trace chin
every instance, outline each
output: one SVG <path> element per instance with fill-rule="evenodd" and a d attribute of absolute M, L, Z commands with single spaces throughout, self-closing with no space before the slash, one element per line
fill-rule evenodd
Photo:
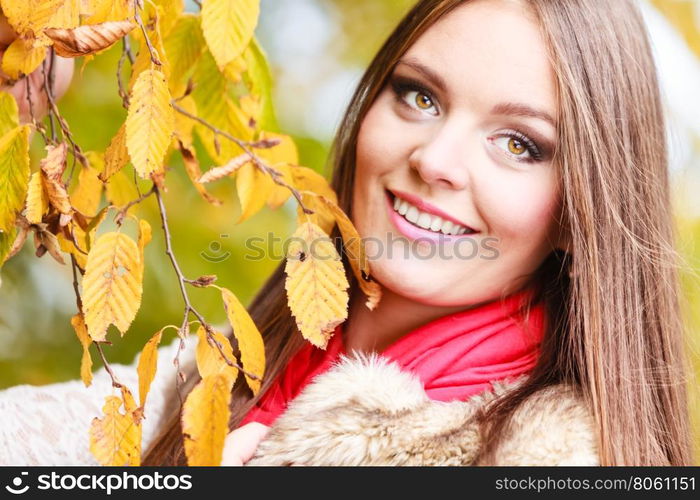
<path fill-rule="evenodd" d="M 418 303 L 433 306 L 453 306 L 463 302 L 465 298 L 461 298 L 455 303 L 450 300 L 450 292 L 454 292 L 454 287 L 448 286 L 436 286 L 442 281 L 436 278 L 435 273 L 426 272 L 425 268 L 413 269 L 409 261 L 401 260 L 388 261 L 384 260 L 382 262 L 370 263 L 373 275 L 382 286 L 392 293 Z M 392 263 L 399 264 L 394 267 L 388 264 Z"/>

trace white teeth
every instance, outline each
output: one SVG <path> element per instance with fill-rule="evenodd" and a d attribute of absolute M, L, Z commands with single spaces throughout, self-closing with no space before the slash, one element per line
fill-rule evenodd
<path fill-rule="evenodd" d="M 417 208 L 413 206 L 409 206 L 408 210 L 405 215 L 405 218 L 410 222 L 414 223 L 418 220 L 419 212 Z"/>
<path fill-rule="evenodd" d="M 429 214 L 425 213 L 420 213 L 418 220 L 416 221 L 416 225 L 417 225 L 423 228 L 428 229 L 431 227 L 432 218 Z"/>
<path fill-rule="evenodd" d="M 399 198 L 395 197 L 393 205 L 394 210 L 405 217 L 409 221 L 420 227 L 436 232 L 440 232 L 444 234 L 456 235 L 460 235 L 467 232 L 467 228 L 461 225 L 455 224 L 450 221 L 444 221 L 441 217 L 423 212 L 419 210 L 414 206 Z"/>

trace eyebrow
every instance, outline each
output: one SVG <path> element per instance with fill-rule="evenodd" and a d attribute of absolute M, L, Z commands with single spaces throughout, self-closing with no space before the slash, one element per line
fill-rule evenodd
<path fill-rule="evenodd" d="M 550 114 L 544 111 L 535 109 L 523 103 L 505 102 L 496 105 L 491 109 L 491 114 L 498 115 L 506 115 L 537 118 L 546 121 L 556 128 L 556 122 Z M 401 64 L 405 65 L 420 73 L 436 87 L 441 91 L 447 93 L 447 85 L 444 79 L 438 74 L 428 67 L 413 58 L 403 58 L 397 62 L 397 66 Z"/>

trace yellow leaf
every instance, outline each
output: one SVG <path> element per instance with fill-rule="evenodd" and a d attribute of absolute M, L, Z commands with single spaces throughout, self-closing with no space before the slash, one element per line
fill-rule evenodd
<path fill-rule="evenodd" d="M 301 224 L 290 239 L 287 255 L 285 288 L 287 292 L 289 306 L 295 318 L 297 326 L 304 338 L 321 349 L 325 349 L 335 327 L 347 318 L 347 306 L 349 298 L 346 290 L 349 286 L 340 256 L 328 235 L 316 224 L 308 222 Z"/>
<path fill-rule="evenodd" d="M 30 174 L 28 147 L 29 126 L 23 125 L 10 130 L 0 138 L 0 231 L 8 231 L 14 226 L 17 212 L 23 210 Z"/>
<path fill-rule="evenodd" d="M 80 169 L 78 184 L 70 196 L 71 203 L 74 208 L 83 214 L 91 217 L 95 215 L 99 208 L 103 187 L 103 183 L 99 178 L 97 170 L 89 166 L 84 166 Z"/>
<path fill-rule="evenodd" d="M 139 219 L 139 230 L 138 243 L 140 262 L 139 270 L 138 279 L 141 283 L 143 280 L 143 274 L 145 266 L 145 258 L 144 251 L 147 244 L 151 241 L 152 237 L 152 232 L 150 224 L 144 219 Z"/>
<path fill-rule="evenodd" d="M 257 380 L 244 374 L 248 384 L 254 395 L 259 391 L 265 368 L 265 351 L 262 336 L 248 312 L 233 293 L 225 288 L 221 288 L 222 296 L 228 319 L 232 327 L 241 355 L 242 368 L 248 373 L 257 376 Z"/>
<path fill-rule="evenodd" d="M 298 154 L 296 146 L 291 138 L 287 135 L 268 132 L 262 132 L 259 137 L 259 140 L 270 139 L 276 139 L 281 142 L 271 148 L 254 149 L 255 154 L 262 158 L 268 165 L 276 170 L 281 174 L 279 178 L 291 187 L 294 187 L 294 181 L 290 165 L 296 165 L 298 162 Z M 269 196 L 267 202 L 269 208 L 275 209 L 284 204 L 291 194 L 289 189 L 279 184 L 275 183 Z"/>
<path fill-rule="evenodd" d="M 79 225 L 71 221 L 67 227 L 69 231 L 71 231 L 77 245 L 72 240 L 70 237 L 66 237 L 63 232 L 59 232 L 57 237 L 61 250 L 62 250 L 73 255 L 80 269 L 84 270 L 87 262 L 87 253 L 89 249 L 89 241 L 94 236 L 95 230 L 92 230 L 89 235 L 82 230 Z"/>
<path fill-rule="evenodd" d="M 124 233 L 110 232 L 102 235 L 90 250 L 82 283 L 85 319 L 90 337 L 95 341 L 105 341 L 109 324 L 114 324 L 123 336 L 128 329 L 140 306 L 142 291 L 139 250 L 135 242 Z"/>
<path fill-rule="evenodd" d="M 202 379 L 188 395 L 182 411 L 182 427 L 184 438 L 184 445 L 188 466 L 217 466 L 221 463 L 225 439 L 228 433 L 228 424 L 230 416 L 229 404 L 231 396 L 232 378 L 222 373 L 217 373 Z"/>
<path fill-rule="evenodd" d="M 130 21 L 110 21 L 101 24 L 80 26 L 72 29 L 58 28 L 48 28 L 43 31 L 54 43 L 56 54 L 63 57 L 79 57 L 95 53 L 106 49 L 129 33 L 136 25 Z"/>
<path fill-rule="evenodd" d="M 196 66 L 193 75 L 196 85 L 192 92 L 192 96 L 196 104 L 198 116 L 211 124 L 235 137 L 248 142 L 254 138 L 255 129 L 249 126 L 248 117 L 235 102 L 229 90 L 229 83 L 219 70 L 209 50 L 204 50 Z M 215 147 L 214 132 L 198 123 L 195 128 L 211 157 L 217 164 L 222 165 L 242 152 L 241 148 L 231 141 L 219 138 L 219 150 Z"/>
<path fill-rule="evenodd" d="M 258 132 L 260 115 L 262 110 L 261 107 L 261 102 L 259 97 L 248 94 L 249 95 L 242 96 L 239 100 L 239 106 L 250 128 Z"/>
<path fill-rule="evenodd" d="M 71 29 L 79 26 L 80 18 L 81 0 L 63 0 L 50 19 L 46 27 L 50 28 Z"/>
<path fill-rule="evenodd" d="M 173 146 L 178 147 L 177 141 L 181 141 L 188 149 L 193 150 L 193 129 L 196 122 L 191 118 L 180 112 L 175 112 Z M 178 101 L 178 105 L 186 111 L 195 116 L 198 115 L 195 102 L 190 94 L 183 99 Z"/>
<path fill-rule="evenodd" d="M 206 42 L 220 69 L 222 69 L 241 54 L 251 39 L 258 21 L 260 0 L 206 0 L 203 4 L 201 13 L 202 21 L 202 28 Z"/>
<path fill-rule="evenodd" d="M 161 31 L 164 36 L 170 32 L 182 14 L 184 9 L 184 4 L 183 0 L 152 0 L 145 4 L 145 13 L 144 22 L 150 22 L 155 12 L 154 6 L 158 6 L 159 23 L 161 27 Z"/>
<path fill-rule="evenodd" d="M 61 8 L 66 0 L 0 0 L 0 5 L 4 14 L 7 18 L 9 23 L 18 34 L 27 36 L 27 38 L 34 37 L 36 33 L 40 33 L 42 29 L 50 25 L 52 19 Z"/>
<path fill-rule="evenodd" d="M 125 466 L 130 465 L 134 466 L 140 464 L 141 445 L 141 426 L 134 421 L 133 414 L 128 411 L 122 413 L 118 410 L 123 403 L 126 409 L 127 402 L 116 396 L 107 396 L 103 410 L 104 416 L 100 418 L 95 417 L 92 421 L 90 432 L 90 450 L 100 464 L 104 466 Z"/>
<path fill-rule="evenodd" d="M 151 69 L 143 72 L 139 75 L 132 92 L 126 123 L 126 142 L 129 155 L 136 170 L 142 178 L 148 178 L 151 173 L 161 171 L 165 154 L 170 142 L 171 135 L 174 129 L 174 120 L 170 94 L 165 79 L 160 71 Z"/>
<path fill-rule="evenodd" d="M 92 342 L 87 332 L 87 328 L 82 314 L 78 313 L 71 318 L 71 323 L 82 346 L 83 352 L 81 362 L 81 378 L 87 388 L 91 385 L 93 376 L 91 370 L 92 366 L 92 362 L 89 350 L 89 347 Z"/>
<path fill-rule="evenodd" d="M 186 13 L 180 17 L 162 42 L 170 64 L 170 79 L 169 84 L 172 96 L 180 96 L 184 90 L 184 81 L 201 55 L 205 45 L 200 25 L 200 17 L 194 14 Z M 182 100 L 178 103 L 184 107 Z"/>
<path fill-rule="evenodd" d="M 97 24 L 108 21 L 121 21 L 133 18 L 133 8 L 134 2 L 131 0 L 88 0 L 89 6 L 86 13 L 87 17 L 82 24 Z"/>
<path fill-rule="evenodd" d="M 29 183 L 26 204 L 26 217 L 29 222 L 33 224 L 40 224 L 43 216 L 48 209 L 48 197 L 44 188 L 40 172 L 36 172 L 32 174 Z"/>
<path fill-rule="evenodd" d="M 13 95 L 6 92 L 0 92 L 0 138 L 5 134 L 19 125 L 18 109 L 17 102 Z"/>
<path fill-rule="evenodd" d="M 264 206 L 274 186 L 274 182 L 267 173 L 261 172 L 259 168 L 251 163 L 247 163 L 240 168 L 236 178 L 236 183 L 237 191 L 241 207 L 241 214 L 236 223 L 240 223 L 256 213 Z"/>
<path fill-rule="evenodd" d="M 128 151 L 126 145 L 126 125 L 122 124 L 116 134 L 112 139 L 106 149 L 104 155 L 104 168 L 100 174 L 100 178 L 105 182 L 114 174 L 122 169 L 129 161 Z"/>
<path fill-rule="evenodd" d="M 291 166 L 294 185 L 299 191 L 310 191 L 324 196 L 328 199 L 337 204 L 337 196 L 328 183 L 325 178 L 313 170 L 309 168 L 301 166 Z M 304 214 L 301 206 L 297 206 L 297 216 L 298 225 L 308 221 L 320 226 L 325 233 L 330 233 L 335 225 L 335 218 L 333 214 L 328 212 L 324 204 L 318 200 L 315 196 L 301 193 L 304 205 L 309 209 L 314 211 L 314 214 Z"/>
<path fill-rule="evenodd" d="M 124 405 L 126 411 L 132 413 L 132 416 L 138 425 L 140 421 L 140 414 L 134 414 L 138 408 L 131 392 L 126 386 L 122 385 L 121 387 L 122 397 Z"/>
<path fill-rule="evenodd" d="M 317 198 L 321 200 L 335 217 L 337 223 L 341 232 L 345 249 L 354 274 L 361 289 L 367 297 L 366 305 L 371 311 L 375 308 L 381 298 L 381 288 L 377 282 L 366 280 L 365 277 L 369 278 L 371 274 L 369 262 L 363 242 L 359 234 L 349 218 L 338 205 L 329 200 L 324 195 L 318 195 Z"/>
<path fill-rule="evenodd" d="M 242 74 L 246 71 L 247 67 L 245 59 L 241 55 L 230 62 L 223 68 L 222 72 L 225 78 L 230 81 L 236 83 L 242 81 Z"/>
<path fill-rule="evenodd" d="M 206 189 L 198 180 L 202 175 L 200 167 L 194 149 L 186 146 L 181 142 L 178 141 L 180 151 L 182 155 L 185 168 L 189 178 L 201 196 L 208 202 L 218 206 L 222 204 L 222 202 L 207 192 Z"/>
<path fill-rule="evenodd" d="M 21 38 L 16 38 L 6 50 L 2 58 L 2 71 L 6 73 L 9 77 L 16 80 L 25 75 L 28 75 L 37 69 L 44 59 L 46 54 L 46 47 L 42 46 L 36 47 L 32 46 L 31 42 L 25 40 Z"/>
<path fill-rule="evenodd" d="M 212 375 L 221 373 L 231 378 L 234 383 L 238 375 L 238 369 L 227 364 L 216 346 L 209 344 L 207 333 L 205 328 L 201 326 L 197 329 L 198 342 L 196 352 L 196 361 L 199 372 L 202 378 Z M 225 354 L 227 359 L 234 363 L 238 362 L 233 354 L 231 344 L 228 338 L 218 331 L 213 331 L 213 338 L 221 345 L 221 349 Z"/>
<path fill-rule="evenodd" d="M 128 177 L 125 171 L 119 171 L 112 176 L 106 183 L 106 195 L 109 202 L 113 205 L 120 208 L 124 206 L 139 196 L 134 181 Z M 126 214 L 133 214 L 137 212 L 139 204 L 131 206 L 128 210 Z"/>
<path fill-rule="evenodd" d="M 272 95 L 272 76 L 265 52 L 260 46 L 254 36 L 244 52 L 243 57 L 245 58 L 247 67 L 246 74 L 246 83 L 251 93 L 258 101 L 260 115 L 255 117 L 259 127 L 270 129 L 275 129 L 277 126 L 277 121 L 275 116 Z"/>
<path fill-rule="evenodd" d="M 139 379 L 139 391 L 140 405 L 143 410 L 146 399 L 157 369 L 158 349 L 162 336 L 162 329 L 150 338 L 144 347 L 138 362 L 137 371 Z"/>
<path fill-rule="evenodd" d="M 0 232 L 0 269 L 8 258 L 13 248 L 15 240 L 17 236 L 17 231 L 16 227 L 12 227 L 8 232 Z M 1 285 L 1 279 L 0 282 Z"/>

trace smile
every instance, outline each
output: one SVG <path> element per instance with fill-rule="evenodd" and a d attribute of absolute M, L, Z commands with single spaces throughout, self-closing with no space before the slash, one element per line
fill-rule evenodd
<path fill-rule="evenodd" d="M 432 212 L 428 209 L 415 205 L 401 196 L 388 191 L 388 195 L 392 198 L 393 210 L 403 217 L 407 221 L 416 226 L 436 233 L 441 233 L 447 235 L 452 235 L 473 234 L 478 232 L 467 226 L 462 225 Z"/>
<path fill-rule="evenodd" d="M 421 208 L 392 192 L 387 190 L 386 193 L 387 207 L 390 212 L 390 217 L 394 224 L 400 232 L 411 239 L 425 238 L 438 241 L 448 240 L 452 238 L 461 238 L 470 236 L 479 232 L 467 226 L 459 224 L 440 215 L 427 211 L 424 202 Z M 412 195 L 404 195 L 408 197 Z"/>

